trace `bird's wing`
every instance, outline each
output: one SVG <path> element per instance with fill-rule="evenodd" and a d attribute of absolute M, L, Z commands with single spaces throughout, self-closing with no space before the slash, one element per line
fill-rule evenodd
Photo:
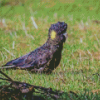
<path fill-rule="evenodd" d="M 30 53 L 23 56 L 16 59 L 12 60 L 8 62 L 4 65 L 3 66 L 2 68 L 17 68 L 15 67 L 22 68 L 27 68 L 31 66 L 31 65 L 29 64 L 34 63 L 35 60 L 33 58 L 34 55 L 30 55 L 30 54 Z"/>
<path fill-rule="evenodd" d="M 39 69 L 39 68 L 44 66 L 52 57 L 49 51 L 49 50 L 36 49 L 35 51 L 30 52 L 30 53 L 18 58 L 8 62 L 2 67 L 3 69 L 6 68 L 6 69 L 13 68 L 19 68 L 23 69 L 30 68 L 34 69 L 35 68 Z"/>

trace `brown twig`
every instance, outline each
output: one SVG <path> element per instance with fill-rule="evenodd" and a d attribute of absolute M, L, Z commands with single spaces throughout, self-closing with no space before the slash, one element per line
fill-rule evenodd
<path fill-rule="evenodd" d="M 13 81 L 11 78 L 0 70 L 1 75 L 2 74 L 11 81 Z"/>

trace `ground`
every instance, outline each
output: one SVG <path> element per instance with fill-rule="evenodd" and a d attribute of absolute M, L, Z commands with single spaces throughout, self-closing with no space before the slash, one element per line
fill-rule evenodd
<path fill-rule="evenodd" d="M 64 45 L 64 49 L 63 49 L 61 62 L 59 66 L 54 70 L 52 74 L 48 75 L 42 74 L 34 74 L 27 71 L 17 70 L 11 70 L 7 71 L 5 70 L 4 72 L 9 75 L 12 79 L 26 82 L 31 84 L 44 86 L 45 87 L 49 87 L 67 92 L 69 91 L 73 91 L 78 94 L 84 94 L 85 91 L 89 91 L 89 92 L 94 94 L 96 93 L 100 94 L 100 33 L 100 22 L 99 24 L 100 18 L 100 9 L 99 4 L 100 6 L 100 1 L 98 0 L 90 0 L 92 1 L 86 0 L 70 0 L 70 2 L 67 0 L 58 0 L 52 1 L 48 0 L 46 3 L 44 0 L 33 0 L 35 1 L 28 0 L 17 2 L 16 1 L 16 5 L 10 0 L 7 2 L 9 0 L 5 0 L 0 6 L 0 60 L 0 67 L 8 61 L 18 57 L 27 53 L 35 49 L 45 43 L 48 34 L 48 30 L 51 24 L 59 21 L 63 21 L 67 23 L 68 25 L 68 38 Z M 32 17 L 33 17 L 38 27 L 34 27 L 32 19 Z"/>

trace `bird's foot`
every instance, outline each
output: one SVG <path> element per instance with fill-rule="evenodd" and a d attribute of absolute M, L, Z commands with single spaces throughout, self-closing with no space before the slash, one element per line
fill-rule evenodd
<path fill-rule="evenodd" d="M 36 69 L 31 69 L 31 72 L 40 73 L 41 74 L 43 72 L 44 68 L 42 67 L 38 69 L 34 68 Z"/>

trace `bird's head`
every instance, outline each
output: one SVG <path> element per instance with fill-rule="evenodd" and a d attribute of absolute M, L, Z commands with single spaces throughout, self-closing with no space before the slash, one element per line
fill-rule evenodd
<path fill-rule="evenodd" d="M 65 41 L 67 37 L 67 31 L 66 33 L 67 28 L 67 24 L 64 22 L 57 22 L 59 23 L 52 24 L 50 28 L 49 27 L 49 32 L 48 37 L 49 35 L 48 39 L 50 42 L 51 43 L 57 44 L 65 42 Z"/>

